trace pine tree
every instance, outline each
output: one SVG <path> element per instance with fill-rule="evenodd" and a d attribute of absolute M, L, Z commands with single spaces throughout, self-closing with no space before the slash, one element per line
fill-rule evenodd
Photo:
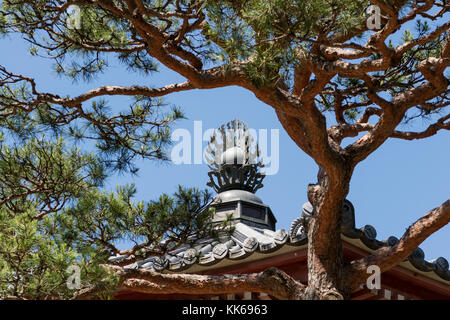
<path fill-rule="evenodd" d="M 52 164 L 45 179 L 52 191 L 42 191 L 40 182 L 30 181 L 30 187 L 25 189 L 9 174 L 14 171 L 38 175 L 30 165 L 13 162 L 18 157 L 7 154 L 34 152 L 43 146 L 39 140 L 33 140 L 22 148 L 2 149 L 6 158 L 5 175 L 0 177 L 8 182 L 1 211 L 7 222 L 4 234 L 20 232 L 36 235 L 32 242 L 46 247 L 42 254 L 54 252 L 60 265 L 93 255 L 95 262 L 102 254 L 82 249 L 90 235 L 96 246 L 111 250 L 111 241 L 134 232 L 139 235 L 166 221 L 165 209 L 159 208 L 152 222 L 141 216 L 142 205 L 128 205 L 131 189 L 120 189 L 116 195 L 99 195 L 96 188 L 102 175 L 101 164 L 117 170 L 136 171 L 132 160 L 138 157 L 165 159 L 164 146 L 169 142 L 170 124 L 183 116 L 179 108 L 163 114 L 163 97 L 172 93 L 237 85 L 250 91 L 261 101 L 274 108 L 281 124 L 300 149 L 313 158 L 320 168 L 317 184 L 309 187 L 308 196 L 315 213 L 308 226 L 308 285 L 300 284 L 279 271 L 271 270 L 258 276 L 280 298 L 327 299 L 346 299 L 366 275 L 367 265 L 377 264 L 384 272 L 402 261 L 428 236 L 450 221 L 450 200 L 445 202 L 414 223 L 394 247 L 378 250 L 363 259 L 347 264 L 343 262 L 340 232 L 341 207 L 348 192 L 354 168 L 390 138 L 410 140 L 427 138 L 450 127 L 448 109 L 450 50 L 448 2 L 438 0 L 411 1 L 407 0 L 265 0 L 188 0 L 26 1 L 4 0 L 0 6 L 0 31 L 6 35 L 17 33 L 31 43 L 30 54 L 50 57 L 54 61 L 57 74 L 85 81 L 108 68 L 107 59 L 115 59 L 131 70 L 148 75 L 156 72 L 159 63 L 183 76 L 187 81 L 158 88 L 139 86 L 104 86 L 72 98 L 37 91 L 37 80 L 0 68 L 0 122 L 3 130 L 21 139 L 44 132 L 50 132 L 58 137 L 94 140 L 100 153 L 99 160 L 80 154 L 82 161 L 73 161 L 74 151 L 63 151 L 61 144 L 52 145 L 64 169 Z M 43 237 L 51 224 L 73 236 L 74 258 L 59 257 L 64 241 Z M 113 113 L 101 98 L 113 95 L 136 97 L 127 113 Z M 402 131 L 401 124 L 416 118 L 431 119 L 431 124 L 419 132 Z M 8 247 L 20 246 L 31 265 L 40 259 L 31 242 L 25 241 Z M 112 219 L 106 229 L 105 238 L 99 237 L 95 222 L 96 213 Z M 179 197 L 161 198 L 157 203 L 176 215 Z M 4 270 L 18 279 L 26 278 L 27 269 L 13 269 L 15 257 Z M 148 273 L 139 275 L 149 281 L 176 281 L 168 277 Z M 114 267 L 120 282 L 136 275 Z M 58 177 L 68 180 L 67 191 L 51 183 Z M 80 175 L 89 193 L 77 195 Z M 343 138 L 360 136 L 352 143 L 343 147 Z M 376 5 L 381 15 L 373 17 L 377 10 L 366 13 L 369 5 Z M 379 19 L 380 28 L 374 30 L 368 20 Z M 27 288 L 15 286 L 14 296 L 26 292 Z M 75 221 L 73 231 L 64 220 L 70 217 Z M 39 282 L 27 295 L 38 295 Z M 336 121 L 327 124 L 326 114 L 332 115 Z M 230 284 L 230 278 L 223 277 L 223 288 Z M 196 280 L 186 274 L 182 281 L 191 281 Z M 73 14 L 68 15 L 69 6 L 76 6 Z M 8 290 L 15 283 L 6 283 L 3 290 Z M 80 214 L 84 205 L 90 214 Z M 61 278 L 49 275 L 56 284 Z M 65 199 L 70 199 L 70 206 L 63 205 Z M 24 220 L 25 215 L 39 219 Z M 159 238 L 151 233 L 149 241 Z M 206 287 L 210 278 L 201 280 Z"/>

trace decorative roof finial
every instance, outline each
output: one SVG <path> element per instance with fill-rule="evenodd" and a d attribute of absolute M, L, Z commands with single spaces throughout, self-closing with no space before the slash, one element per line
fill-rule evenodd
<path fill-rule="evenodd" d="M 208 174 L 211 180 L 206 184 L 212 188 L 218 193 L 232 189 L 245 190 L 254 193 L 263 186 L 262 181 L 265 176 L 259 172 L 263 165 L 258 146 L 244 122 L 236 119 L 222 126 L 214 131 L 206 150 L 206 159 L 211 170 Z"/>

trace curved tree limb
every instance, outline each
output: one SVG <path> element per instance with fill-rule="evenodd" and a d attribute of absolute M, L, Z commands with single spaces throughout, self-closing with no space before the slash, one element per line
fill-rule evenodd
<path fill-rule="evenodd" d="M 450 221 L 450 200 L 448 200 L 440 206 L 430 211 L 410 226 L 403 235 L 397 244 L 391 247 L 383 247 L 377 250 L 368 256 L 359 260 L 352 262 L 347 269 L 347 282 L 350 287 L 355 288 L 367 278 L 367 268 L 371 265 L 375 265 L 379 266 L 382 272 L 388 270 L 404 260 L 427 238 L 436 231 L 447 225 Z"/>
<path fill-rule="evenodd" d="M 430 125 L 426 130 L 419 132 L 409 132 L 397 131 L 397 130 L 392 133 L 391 137 L 396 138 L 407 140 L 411 140 L 427 138 L 434 135 L 440 130 L 450 130 L 450 122 L 444 122 L 450 119 L 450 114 L 447 115 L 441 118 L 435 123 Z"/>
<path fill-rule="evenodd" d="M 279 299 L 294 299 L 298 300 L 302 298 L 305 286 L 292 278 L 284 272 L 276 268 L 270 268 L 264 271 L 258 273 L 214 276 L 210 275 L 174 274 L 165 274 L 153 271 L 140 269 L 126 269 L 115 266 L 105 265 L 104 267 L 110 270 L 119 278 L 119 283 L 115 292 L 125 289 L 147 294 L 171 294 L 175 293 L 188 294 L 223 294 L 250 291 L 251 292 L 263 292 Z M 98 288 L 90 288 L 76 294 L 75 299 L 88 299 L 98 292 Z"/>

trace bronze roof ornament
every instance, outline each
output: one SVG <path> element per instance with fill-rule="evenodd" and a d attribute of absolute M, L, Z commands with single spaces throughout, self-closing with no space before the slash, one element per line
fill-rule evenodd
<path fill-rule="evenodd" d="M 229 190 L 245 190 L 254 193 L 263 186 L 262 182 L 265 176 L 259 170 L 265 166 L 260 156 L 259 147 L 250 132 L 245 122 L 236 119 L 231 121 L 215 130 L 206 149 L 206 158 L 210 170 L 208 174 L 210 179 L 207 185 L 211 187 L 218 193 Z"/>

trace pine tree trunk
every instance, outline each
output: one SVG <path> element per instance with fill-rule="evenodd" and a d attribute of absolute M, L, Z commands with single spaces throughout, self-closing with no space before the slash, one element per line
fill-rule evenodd
<path fill-rule="evenodd" d="M 306 291 L 305 299 L 316 300 L 337 300 L 348 299 L 351 293 L 345 288 L 344 262 L 341 235 L 341 223 L 342 207 L 349 189 L 349 184 L 351 175 L 349 170 L 340 181 L 331 183 L 325 172 L 321 169 L 318 175 L 319 184 L 314 185 L 310 185 L 308 191 L 308 197 L 313 206 L 314 210 L 308 225 L 308 287 Z"/>
<path fill-rule="evenodd" d="M 341 300 L 347 298 L 343 286 L 343 262 L 342 245 L 339 230 L 329 235 L 328 241 L 325 249 L 323 245 L 315 241 L 317 236 L 316 232 L 317 228 L 316 224 L 317 220 L 313 220 L 310 225 L 308 237 L 308 287 L 306 291 L 305 299 L 312 300 Z"/>

